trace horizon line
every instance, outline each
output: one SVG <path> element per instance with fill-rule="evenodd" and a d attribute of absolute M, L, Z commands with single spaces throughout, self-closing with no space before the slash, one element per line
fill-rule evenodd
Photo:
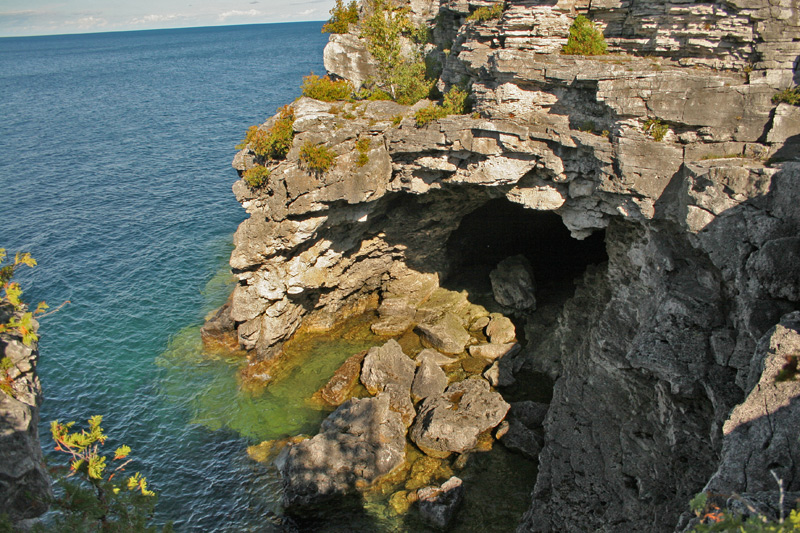
<path fill-rule="evenodd" d="M 243 26 L 269 25 L 288 24 L 306 23 L 319 22 L 319 23 L 326 22 L 326 20 L 300 20 L 298 21 L 268 22 L 242 23 L 236 24 L 215 24 L 196 26 L 181 26 L 162 28 L 130 29 L 124 29 L 100 31 L 57 33 L 34 34 L 28 35 L 0 35 L 0 40 L 5 39 L 49 37 L 57 37 L 83 35 L 97 35 L 113 33 L 126 33 L 156 31 L 163 31 L 189 29 L 213 28 Z"/>

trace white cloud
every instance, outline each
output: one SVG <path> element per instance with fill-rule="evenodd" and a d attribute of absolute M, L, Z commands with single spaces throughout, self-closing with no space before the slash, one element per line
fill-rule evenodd
<path fill-rule="evenodd" d="M 71 22 L 70 24 L 77 26 L 78 29 L 86 30 L 96 28 L 105 27 L 109 22 L 105 19 L 100 17 L 90 16 L 85 16 Z"/>
<path fill-rule="evenodd" d="M 255 9 L 251 9 L 246 11 L 238 10 L 233 10 L 220 13 L 218 17 L 220 21 L 224 21 L 229 18 L 234 17 L 255 17 L 264 14 L 260 11 Z"/>
<path fill-rule="evenodd" d="M 41 14 L 43 12 L 39 12 L 32 10 L 20 10 L 16 11 L 6 11 L 0 12 L 0 17 L 14 17 L 29 16 Z"/>
<path fill-rule="evenodd" d="M 297 13 L 297 16 L 305 16 L 318 12 L 318 11 L 319 10 L 311 8 L 313 9 L 308 9 L 304 11 Z"/>
<path fill-rule="evenodd" d="M 148 24 L 153 23 L 166 22 L 183 18 L 185 15 L 175 14 L 165 14 L 161 15 L 152 14 L 139 17 L 137 17 L 130 20 L 129 24 Z"/>

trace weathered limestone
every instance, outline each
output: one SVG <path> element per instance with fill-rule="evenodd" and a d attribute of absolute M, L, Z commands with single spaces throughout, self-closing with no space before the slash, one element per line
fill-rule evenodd
<path fill-rule="evenodd" d="M 362 364 L 368 352 L 362 351 L 349 357 L 336 371 L 333 376 L 314 396 L 333 406 L 338 406 L 348 399 L 352 390 L 358 382 L 361 374 Z"/>
<path fill-rule="evenodd" d="M 45 466 L 38 435 L 39 409 L 42 398 L 41 386 L 35 369 L 38 357 L 37 343 L 27 347 L 14 334 L 0 334 L 0 359 L 7 358 L 11 366 L 8 370 L 0 370 L 0 381 L 9 383 L 10 391 L 0 391 L 0 509 L 7 514 L 13 523 L 39 516 L 47 510 L 52 495 L 50 479 Z M 0 308 L 0 323 L 6 323 L 11 312 L 6 308 Z"/>
<path fill-rule="evenodd" d="M 435 457 L 446 457 L 452 452 L 460 453 L 475 447 L 479 434 L 495 427 L 502 421 L 509 407 L 500 394 L 491 391 L 487 382 L 482 379 L 468 379 L 449 386 L 439 397 L 430 397 L 424 401 L 410 433 L 411 439 L 426 453 Z"/>
<path fill-rule="evenodd" d="M 556 384 L 540 442 L 532 425 L 509 421 L 508 433 L 540 459 L 541 469 L 521 531 L 600 530 L 672 531 L 690 499 L 716 474 L 737 461 L 725 432 L 731 409 L 752 393 L 751 367 L 758 339 L 800 305 L 800 213 L 800 124 L 795 106 L 771 103 L 773 94 L 797 82 L 800 5 L 797 0 L 687 3 L 676 0 L 582 2 L 510 0 L 499 20 L 467 21 L 466 16 L 486 1 L 454 0 L 435 4 L 412 2 L 415 20 L 435 21 L 433 55 L 443 63 L 439 89 L 469 80 L 477 116 L 450 116 L 417 128 L 412 118 L 416 109 L 385 102 L 342 104 L 342 112 L 306 98 L 295 103 L 295 144 L 284 162 L 274 163 L 268 186 L 255 192 L 240 182 L 233 188 L 250 215 L 237 232 L 231 264 L 239 280 L 230 308 L 240 343 L 256 358 L 271 358 L 309 313 L 335 313 L 350 302 L 378 292 L 382 300 L 375 332 L 389 337 L 416 327 L 436 349 L 461 357 L 460 364 L 497 384 L 510 383 L 518 364 L 548 374 Z M 466 216 L 498 197 L 531 210 L 555 212 L 577 240 L 604 230 L 608 261 L 568 281 L 570 295 L 559 301 L 537 269 L 537 312 L 518 315 L 520 350 L 503 372 L 508 352 L 487 368 L 491 356 L 518 340 L 491 329 L 493 320 L 470 309 L 466 296 L 438 291 L 438 284 L 459 273 L 448 255 L 448 241 Z M 602 28 L 613 54 L 597 57 L 566 56 L 559 53 L 575 13 L 586 13 Z M 359 85 L 373 65 L 363 57 L 363 45 L 352 34 L 333 38 L 325 56 L 331 70 Z M 324 142 L 340 155 L 334 170 L 311 177 L 298 164 L 299 147 L 303 141 Z M 422 436 L 423 419 L 447 414 L 445 394 L 425 399 L 410 433 L 434 454 L 460 450 L 463 443 L 433 446 Z M 764 464 L 774 451 L 747 447 L 765 435 L 755 428 L 742 446 L 754 452 L 753 464 Z M 371 139 L 368 165 L 355 166 L 355 142 L 366 135 Z M 242 171 L 254 162 L 246 149 L 233 163 Z M 667 127 L 659 142 L 645 128 L 657 122 Z M 484 328 L 490 343 L 473 340 Z M 336 46 L 354 52 L 347 59 Z"/>
<path fill-rule="evenodd" d="M 417 361 L 419 365 L 417 369 L 411 389 L 412 398 L 417 401 L 442 394 L 448 384 L 448 379 L 445 373 L 437 363 L 435 357 L 426 353 L 418 356 Z"/>
<path fill-rule="evenodd" d="M 323 422 L 320 433 L 311 439 L 287 446 L 277 461 L 282 476 L 284 488 L 283 503 L 287 508 L 297 509 L 354 493 L 357 489 L 374 482 L 402 464 L 405 457 L 405 427 L 399 414 L 389 410 L 389 394 L 384 393 L 372 398 L 349 400 L 335 411 Z"/>
<path fill-rule="evenodd" d="M 371 348 L 364 359 L 361 375 L 361 381 L 371 394 L 375 394 L 386 391 L 390 399 L 390 409 L 401 414 L 406 428 L 410 425 L 416 413 L 411 398 L 411 387 L 415 378 L 416 364 L 402 350 L 401 346 L 395 340 L 391 340 L 382 346 Z"/>
<path fill-rule="evenodd" d="M 795 443 L 800 422 L 800 383 L 795 376 L 779 382 L 779 375 L 789 359 L 800 355 L 800 311 L 785 316 L 759 341 L 751 363 L 748 381 L 749 393 L 743 402 L 735 407 L 723 427 L 723 436 L 722 456 L 718 468 L 704 489 L 708 492 L 726 494 L 774 491 L 777 487 L 772 471 L 784 484 L 784 490 L 792 492 L 800 491 L 800 453 Z"/>
<path fill-rule="evenodd" d="M 424 343 L 437 350 L 445 354 L 455 355 L 463 352 L 471 338 L 468 332 L 464 328 L 461 319 L 455 314 L 451 312 L 447 312 L 440 318 L 434 322 L 428 322 L 417 325 L 417 330 Z"/>

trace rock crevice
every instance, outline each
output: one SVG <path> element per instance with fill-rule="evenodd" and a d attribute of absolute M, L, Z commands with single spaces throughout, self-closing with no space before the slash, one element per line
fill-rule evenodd
<path fill-rule="evenodd" d="M 369 295 L 380 295 L 379 320 L 372 330 L 390 337 L 416 327 L 429 345 L 448 353 L 488 350 L 480 344 L 467 346 L 471 323 L 456 324 L 464 309 L 432 316 L 424 305 L 439 285 L 461 283 L 492 299 L 490 272 L 508 257 L 522 254 L 532 267 L 535 298 L 511 298 L 505 303 L 517 326 L 517 338 L 484 346 L 516 345 L 486 377 L 509 384 L 528 371 L 544 372 L 554 380 L 553 401 L 542 423 L 523 432 L 540 463 L 531 507 L 519 526 L 521 531 L 592 530 L 672 530 L 691 498 L 705 487 L 732 492 L 765 490 L 730 474 L 743 448 L 764 455 L 760 417 L 748 432 L 731 430 L 771 367 L 764 363 L 764 334 L 783 335 L 800 305 L 800 209 L 800 107 L 772 102 L 772 95 L 798 81 L 798 45 L 790 37 L 800 31 L 800 5 L 797 0 L 775 3 L 753 0 L 688 4 L 672 0 L 619 2 L 509 0 L 500 19 L 476 22 L 467 16 L 485 2 L 453 1 L 409 3 L 414 16 L 433 30 L 429 55 L 441 63 L 440 90 L 468 81 L 477 114 L 445 117 L 419 128 L 413 115 L 425 102 L 410 107 L 390 102 L 328 103 L 302 98 L 295 102 L 295 142 L 285 161 L 275 164 L 266 186 L 256 191 L 239 180 L 233 190 L 250 216 L 237 230 L 231 264 L 239 281 L 229 307 L 240 345 L 261 361 L 279 355 L 281 344 L 303 323 L 328 324 Z M 356 30 L 332 38 L 324 56 L 329 72 L 360 85 L 375 66 Z M 578 241 L 541 238 L 558 232 L 545 216 L 514 236 L 528 248 L 489 247 L 503 240 L 489 230 L 494 205 L 555 217 L 559 229 Z M 592 58 L 559 54 L 576 13 L 588 14 L 602 29 L 612 54 Z M 299 147 L 305 141 L 323 142 L 339 156 L 331 171 L 310 175 L 298 162 Z M 569 253 L 559 261 L 537 262 L 537 256 L 553 258 L 577 242 L 605 249 L 571 271 Z M 800 478 L 792 453 L 775 451 L 773 461 L 789 484 Z M 357 165 L 356 140 L 371 138 L 367 164 Z M 254 165 L 254 154 L 245 148 L 233 163 L 242 172 Z M 792 391 L 779 409 L 791 420 L 797 408 Z M 473 231 L 460 230 L 475 212 Z"/>

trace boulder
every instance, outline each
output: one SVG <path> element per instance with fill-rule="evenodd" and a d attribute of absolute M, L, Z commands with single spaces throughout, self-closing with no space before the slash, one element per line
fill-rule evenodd
<path fill-rule="evenodd" d="M 413 306 L 409 304 L 406 298 L 387 298 L 382 301 L 378 310 L 379 319 L 371 325 L 371 329 L 376 335 L 387 336 L 394 336 L 402 333 L 412 327 L 416 310 Z"/>
<path fill-rule="evenodd" d="M 503 259 L 490 274 L 490 278 L 494 297 L 499 304 L 517 310 L 535 310 L 536 304 L 534 279 L 529 261 L 524 256 L 518 255 Z"/>
<path fill-rule="evenodd" d="M 499 393 L 491 391 L 488 383 L 480 378 L 466 380 L 450 385 L 441 396 L 427 398 L 423 403 L 409 435 L 416 445 L 427 454 L 436 457 L 444 457 L 453 452 L 461 453 L 476 447 L 479 434 L 497 426 L 504 418 L 510 406 L 503 399 Z"/>
<path fill-rule="evenodd" d="M 361 381 L 371 394 L 375 394 L 384 390 L 388 384 L 393 383 L 399 385 L 409 391 L 414 379 L 416 367 L 415 362 L 405 354 L 397 341 L 391 340 L 380 347 L 374 347 L 369 350 L 364 360 L 361 376 Z"/>
<path fill-rule="evenodd" d="M 543 424 L 548 411 L 550 407 L 548 404 L 530 401 L 511 402 L 508 417 L 509 419 L 516 420 L 528 427 L 532 429 L 541 428 Z"/>
<path fill-rule="evenodd" d="M 518 452 L 532 460 L 537 460 L 541 447 L 541 437 L 534 431 L 530 429 L 520 422 L 515 420 L 509 420 L 507 429 L 503 431 L 502 435 L 498 434 L 498 438 L 503 445 L 510 449 Z"/>
<path fill-rule="evenodd" d="M 512 355 L 520 350 L 520 345 L 516 343 L 498 344 L 488 344 L 474 345 L 469 347 L 469 354 L 473 357 L 480 357 L 494 361 L 495 360 L 508 355 Z"/>
<path fill-rule="evenodd" d="M 509 318 L 497 313 L 493 313 L 490 317 L 490 321 L 486 326 L 485 332 L 491 343 L 496 344 L 505 344 L 510 343 L 516 339 L 516 329 L 513 323 Z"/>
<path fill-rule="evenodd" d="M 313 438 L 287 446 L 276 461 L 282 480 L 284 490 L 283 504 L 288 510 L 301 508 L 353 493 L 358 489 L 366 487 L 403 464 L 405 460 L 405 427 L 399 414 L 390 410 L 390 394 L 383 393 L 373 398 L 351 399 L 335 410 L 322 424 L 320 433 Z"/>
<path fill-rule="evenodd" d="M 314 397 L 318 398 L 332 406 L 340 406 L 349 396 L 359 379 L 362 364 L 368 352 L 365 350 L 350 357 L 338 368 L 328 383 L 315 393 Z"/>
<path fill-rule="evenodd" d="M 454 475 L 439 487 L 425 487 L 418 490 L 417 494 L 419 501 L 419 511 L 424 520 L 439 528 L 446 528 L 452 519 L 463 498 L 463 481 Z"/>
<path fill-rule="evenodd" d="M 362 368 L 361 381 L 370 393 L 374 394 L 385 391 L 390 395 L 390 408 L 401 414 L 406 428 L 410 425 L 415 415 L 415 411 L 410 396 L 416 369 L 416 363 L 406 355 L 397 341 L 391 339 L 384 346 L 371 348 L 366 355 Z"/>
<path fill-rule="evenodd" d="M 458 354 L 463 352 L 471 337 L 464 327 L 460 318 L 452 312 L 446 312 L 440 319 L 432 323 L 425 323 L 417 325 L 417 330 L 423 342 L 428 345 L 445 354 Z"/>
<path fill-rule="evenodd" d="M 411 394 L 415 401 L 419 401 L 432 396 L 437 396 L 442 394 L 448 385 L 448 379 L 446 375 L 436 362 L 435 357 L 428 354 L 425 354 L 417 359 L 419 364 L 412 385 Z"/>
<path fill-rule="evenodd" d="M 418 364 L 425 358 L 429 358 L 439 366 L 444 366 L 458 362 L 458 358 L 451 357 L 431 348 L 426 348 L 421 351 L 417 356 L 416 360 Z"/>

